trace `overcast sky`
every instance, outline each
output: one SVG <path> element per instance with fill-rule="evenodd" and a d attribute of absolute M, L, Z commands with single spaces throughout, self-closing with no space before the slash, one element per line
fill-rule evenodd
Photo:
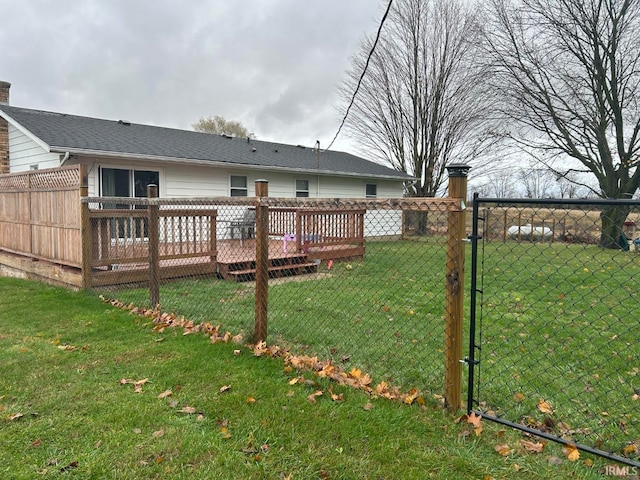
<path fill-rule="evenodd" d="M 204 0 L 184 2 L 159 0 L 0 0 L 0 79 L 11 83 L 10 104 L 16 106 L 185 129 L 202 117 L 216 115 L 242 122 L 258 139 L 311 146 L 319 139 L 325 148 L 338 128 L 341 118 L 335 107 L 340 104 L 336 89 L 364 35 L 375 35 L 384 8 L 379 0 Z M 342 135 L 332 148 L 357 153 L 353 144 Z"/>

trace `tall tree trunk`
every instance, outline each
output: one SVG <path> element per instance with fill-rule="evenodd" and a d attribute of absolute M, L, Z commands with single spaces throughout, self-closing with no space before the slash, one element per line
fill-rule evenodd
<path fill-rule="evenodd" d="M 617 249 L 626 248 L 622 242 L 623 226 L 629 212 L 629 207 L 618 205 L 603 207 L 600 215 L 601 221 L 601 231 L 599 245 L 604 248 Z"/>

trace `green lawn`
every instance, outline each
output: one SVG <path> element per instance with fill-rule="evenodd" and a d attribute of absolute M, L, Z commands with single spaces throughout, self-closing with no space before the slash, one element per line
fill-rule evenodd
<path fill-rule="evenodd" d="M 373 398 L 364 393 L 305 374 L 309 381 L 289 384 L 299 373 L 286 371 L 281 361 L 252 355 L 250 350 L 231 344 L 212 344 L 207 337 L 170 330 L 154 332 L 148 320 L 103 303 L 93 296 L 13 279 L 0 280 L 0 479 L 72 478 L 307 479 L 390 479 L 394 478 L 497 479 L 599 478 L 605 461 L 583 457 L 577 462 L 564 461 L 559 445 L 548 444 L 539 455 L 525 451 L 517 434 L 487 423 L 478 437 L 465 422 L 455 423 L 430 399 L 423 408 Z M 137 394 L 132 384 L 121 384 L 121 379 L 148 380 Z M 493 449 L 500 444 L 510 445 L 510 453 L 503 457 Z M 312 403 L 306 397 L 317 391 L 325 392 Z M 344 400 L 331 401 L 329 388 Z M 169 389 L 173 396 L 158 398 Z"/>
<path fill-rule="evenodd" d="M 639 291 L 640 255 L 633 252 L 607 251 L 595 246 L 539 243 L 488 243 L 482 253 L 482 323 L 477 342 L 482 343 L 479 390 L 475 396 L 482 406 L 512 421 L 540 425 L 546 417 L 537 407 L 542 398 L 553 406 L 553 434 L 570 435 L 577 441 L 618 453 L 630 442 L 640 442 L 637 393 L 640 389 L 639 358 L 640 330 Z M 269 290 L 269 342 L 287 346 L 347 367 L 360 367 L 378 381 L 388 381 L 405 389 L 416 388 L 427 394 L 438 395 L 443 392 L 445 247 L 441 238 L 434 237 L 424 240 L 368 242 L 366 258 L 356 261 L 335 263 L 329 271 L 325 262 L 320 267 L 320 277 L 311 281 L 274 283 Z M 254 305 L 253 286 L 210 279 L 193 279 L 164 285 L 161 294 L 162 308 L 197 320 L 223 324 L 228 329 L 250 335 L 253 325 Z M 148 295 L 143 289 L 109 293 L 122 301 L 144 304 Z"/>

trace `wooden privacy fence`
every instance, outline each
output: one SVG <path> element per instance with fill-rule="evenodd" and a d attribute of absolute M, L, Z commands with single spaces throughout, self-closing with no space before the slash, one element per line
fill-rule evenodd
<path fill-rule="evenodd" d="M 0 232 L 0 247 L 5 251 L 38 259 L 53 260 L 62 265 L 77 267 L 82 266 L 79 191 L 82 178 L 81 168 L 76 166 L 47 170 L 37 170 L 0 176 L 0 221 L 2 225 Z"/>

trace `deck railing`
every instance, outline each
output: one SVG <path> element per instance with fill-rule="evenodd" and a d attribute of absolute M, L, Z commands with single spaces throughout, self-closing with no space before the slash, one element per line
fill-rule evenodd
<path fill-rule="evenodd" d="M 270 207 L 269 212 L 269 236 L 285 237 L 295 243 L 298 252 L 308 253 L 311 258 L 333 258 L 336 254 L 336 248 L 340 246 L 340 256 L 364 256 L 364 225 L 365 209 L 334 209 L 284 208 Z"/>
<path fill-rule="evenodd" d="M 156 208 L 120 209 L 93 209 L 88 211 L 89 223 L 89 232 L 84 236 L 90 243 L 88 267 L 93 271 L 87 278 L 91 286 L 109 285 L 147 280 L 150 264 L 157 261 L 160 280 L 188 274 L 201 273 L 214 273 L 216 269 L 216 223 L 217 211 L 213 209 L 172 209 L 160 210 Z M 154 259 L 150 248 L 154 239 L 157 241 L 157 259 Z M 152 218 L 155 214 L 156 221 Z"/>
<path fill-rule="evenodd" d="M 311 257 L 323 259 L 335 257 L 335 248 L 340 245 L 342 256 L 364 256 L 364 219 L 365 209 L 351 210 L 336 209 L 338 210 L 317 209 L 313 210 L 299 209 L 296 213 L 296 243 L 298 251 L 307 252 Z"/>

